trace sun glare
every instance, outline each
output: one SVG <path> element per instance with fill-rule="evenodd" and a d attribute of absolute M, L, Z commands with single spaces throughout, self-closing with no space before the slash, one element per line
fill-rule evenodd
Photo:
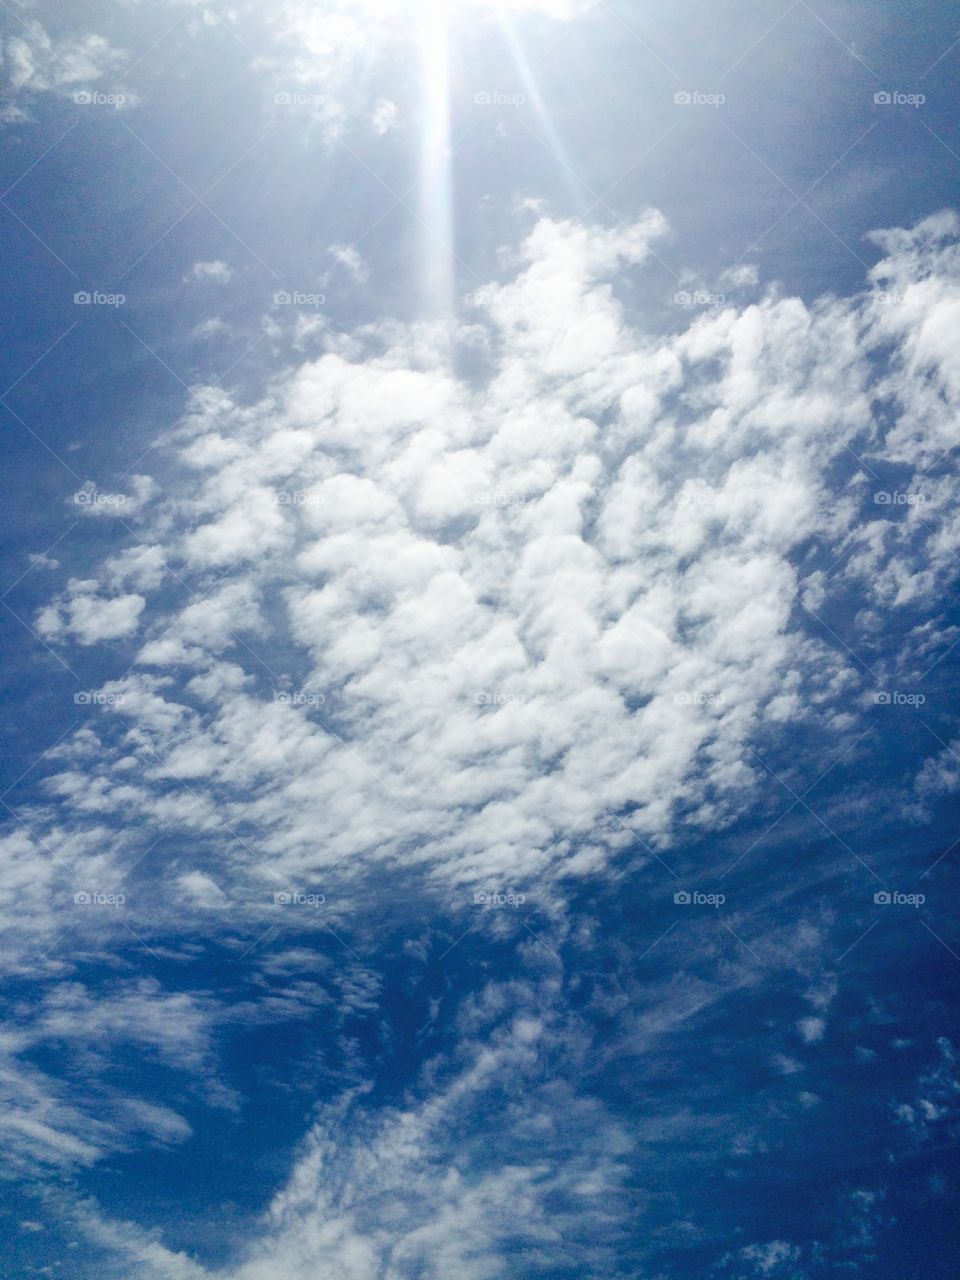
<path fill-rule="evenodd" d="M 423 73 L 420 175 L 420 207 L 422 256 L 423 304 L 428 315 L 452 325 L 455 311 L 454 246 L 450 103 L 450 29 L 449 0 L 424 0 L 421 7 L 420 38 Z"/>

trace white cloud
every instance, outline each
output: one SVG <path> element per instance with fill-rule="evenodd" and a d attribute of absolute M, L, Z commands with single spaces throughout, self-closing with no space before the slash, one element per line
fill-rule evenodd
<path fill-rule="evenodd" d="M 136 631 L 140 616 L 146 604 L 145 596 L 137 594 L 125 594 L 109 598 L 97 594 L 96 582 L 73 580 L 68 584 L 67 594 L 56 603 L 42 610 L 37 618 L 36 627 L 39 634 L 46 639 L 55 640 L 70 636 L 76 638 L 80 644 L 88 646 L 102 641 L 124 638 Z"/>
<path fill-rule="evenodd" d="M 0 1039 L 0 1126 L 3 1168 L 36 1173 L 38 1167 L 91 1165 L 109 1153 L 146 1139 L 165 1144 L 183 1142 L 192 1135 L 189 1124 L 170 1107 L 127 1096 L 108 1083 L 112 1058 L 121 1046 L 160 1057 L 181 1072 L 196 1076 L 209 1101 L 224 1106 L 232 1103 L 210 1072 L 209 1012 L 191 996 L 164 992 L 154 980 L 116 984 L 115 988 L 94 993 L 78 982 L 64 982 L 46 987 L 32 1009 L 20 1008 L 15 1028 Z M 63 1078 L 56 1080 L 36 1068 L 26 1056 L 40 1047 L 68 1056 Z"/>
<path fill-rule="evenodd" d="M 140 590 L 150 591 L 156 589 L 164 579 L 166 569 L 163 547 L 156 545 L 133 546 L 105 563 L 103 569 L 104 578 L 109 586 L 114 589 L 130 585 Z"/>
<path fill-rule="evenodd" d="M 190 1259 L 186 1254 L 167 1249 L 159 1238 L 159 1232 L 149 1233 L 133 1223 L 108 1221 L 93 1202 L 85 1201 L 74 1206 L 72 1216 L 77 1228 L 91 1240 L 116 1258 L 124 1259 L 124 1265 L 135 1268 L 135 1273 L 149 1280 L 210 1280 L 210 1273 Z"/>
<path fill-rule="evenodd" d="M 478 1280 L 504 1275 L 503 1256 L 508 1240 L 515 1265 L 569 1262 L 572 1254 L 602 1274 L 606 1240 L 623 1197 L 624 1157 L 633 1145 L 630 1136 L 594 1101 L 577 1097 L 543 1070 L 544 1054 L 583 1052 L 574 1031 L 545 1021 L 535 988 L 516 983 L 512 988 L 489 988 L 480 995 L 454 1058 L 459 1065 L 438 1081 L 431 1070 L 405 1104 L 373 1114 L 367 1110 L 364 1085 L 327 1107 L 308 1136 L 290 1178 L 271 1203 L 258 1238 L 243 1251 L 242 1261 L 218 1274 L 224 1280 L 305 1280 L 319 1271 L 356 1280 L 415 1273 L 427 1280 L 451 1275 Z M 170 1259 L 161 1257 L 156 1274 L 164 1277 Z"/>
<path fill-rule="evenodd" d="M 43 569 L 55 569 L 60 567 L 60 562 L 55 559 L 44 554 L 29 554 L 28 560 L 32 568 Z"/>
<path fill-rule="evenodd" d="M 825 741 L 849 742 L 861 716 L 865 682 L 851 660 L 811 634 L 796 607 L 809 586 L 822 608 L 855 585 L 881 622 L 905 608 L 939 610 L 956 505 L 944 480 L 921 526 L 861 516 L 866 481 L 856 468 L 837 482 L 846 446 L 882 457 L 874 407 L 895 375 L 902 436 L 928 466 L 926 395 L 940 356 L 908 362 L 911 328 L 864 359 L 881 303 L 871 296 L 807 305 L 781 296 L 699 317 L 680 334 L 651 338 L 630 325 L 614 285 L 623 272 L 643 264 L 664 223 L 655 213 L 614 232 L 541 218 L 508 279 L 477 291 L 473 313 L 492 372 L 481 383 L 454 376 L 433 329 L 391 326 L 360 333 L 277 377 L 264 399 L 244 406 L 218 390 L 199 394 L 180 442 L 183 471 L 145 511 L 136 537 L 52 602 L 37 624 L 52 643 L 143 633 L 138 669 L 103 687 L 120 700 L 99 734 L 87 726 L 52 752 L 51 807 L 31 811 L 31 831 L 10 836 L 0 888 L 10 966 L 53 925 L 52 886 L 109 887 L 128 863 L 134 834 L 145 849 L 162 831 L 203 838 L 204 858 L 160 868 L 150 901 L 151 925 L 175 936 L 240 918 L 211 906 L 317 882 L 334 865 L 344 897 L 384 867 L 446 902 L 471 901 L 473 888 L 536 886 L 548 898 L 557 873 L 601 878 L 618 851 L 721 826 L 742 812 L 756 781 L 755 736 L 798 718 Z M 617 1188 L 618 1129 L 581 1115 L 578 1131 L 603 1135 L 581 1160 L 492 1162 L 476 1133 L 464 1134 L 472 1177 L 434 1174 L 458 1115 L 483 1106 L 490 1079 L 508 1074 L 526 1105 L 524 1065 L 537 1055 L 519 1024 L 485 1056 L 465 1046 L 459 1077 L 423 1083 L 416 1100 L 372 1121 L 357 1098 L 314 1130 L 262 1236 L 231 1280 L 315 1275 L 320 1255 L 359 1280 L 421 1265 L 481 1280 L 497 1275 L 504 1205 L 522 1204 L 522 1220 L 548 1232 L 545 1199 L 562 1195 L 595 1229 L 597 1208 Z M 100 1002 L 71 984 L 41 1010 L 43 1032 L 77 1044 L 126 1024 L 138 1041 L 210 1082 L 208 1011 L 183 996 L 125 991 Z M 93 1162 L 127 1132 L 92 1128 L 54 1088 L 30 1077 L 19 1085 L 10 1147 L 32 1161 Z M 705 1007 L 713 995 L 677 980 L 635 1022 L 636 1043 L 652 1042 Z M 946 240 L 941 260 L 923 228 L 898 248 L 945 299 L 960 288 L 960 269 Z M 799 1038 L 817 1044 L 834 988 L 809 976 Z M 307 982 L 250 1016 L 296 1016 L 329 1000 Z M 816 581 L 800 551 L 816 540 L 830 562 L 864 529 L 868 547 Z M 773 1047 L 764 1055 L 800 1107 L 815 1106 L 813 1093 L 796 1089 L 805 1063 Z M 941 1096 L 925 1084 L 903 1114 L 911 1128 L 938 1122 Z M 194 1265 L 116 1227 L 164 1275 Z M 126 1113 L 159 1141 L 177 1141 L 176 1117 Z M 520 1131 L 538 1149 L 553 1120 L 529 1103 Z M 800 931 L 770 961 L 797 963 Z M 931 792 L 952 782 L 945 762 L 924 784 Z M 263 931 L 265 908 L 247 913 L 251 940 Z M 732 922 L 764 957 L 773 945 Z M 811 927 L 804 943 L 822 957 L 825 940 Z M 745 1151 L 761 1139 L 740 1126 L 735 1139 Z M 408 1209 L 411 1186 L 430 1215 Z M 223 827 L 246 832 L 237 846 Z"/>
<path fill-rule="evenodd" d="M 909 1129 L 914 1139 L 919 1142 L 927 1141 L 934 1132 L 955 1137 L 959 1130 L 960 1110 L 960 1079 L 957 1072 L 957 1057 L 952 1044 L 947 1037 L 940 1037 L 937 1042 L 938 1058 L 935 1065 L 922 1073 L 915 1083 L 915 1094 L 910 1103 L 900 1103 L 894 1109 L 894 1118 Z"/>
<path fill-rule="evenodd" d="M 784 1241 L 777 1240 L 763 1244 L 755 1244 L 744 1247 L 740 1252 L 741 1259 L 753 1265 L 755 1274 L 766 1276 L 776 1275 L 799 1259 L 801 1250 L 796 1246 Z"/>
<path fill-rule="evenodd" d="M 121 713 L 152 736 L 142 785 L 172 776 L 210 783 L 226 762 L 246 793 L 223 798 L 230 820 L 264 826 L 264 853 L 276 874 L 346 860 L 356 870 L 416 845 L 416 860 L 448 880 L 487 884 L 564 865 L 592 875 L 629 832 L 665 844 L 686 827 L 716 829 L 740 811 L 757 778 L 748 746 L 759 725 L 806 720 L 842 737 L 858 718 L 863 678 L 846 654 L 810 637 L 796 606 L 857 585 L 882 610 L 932 600 L 952 565 L 953 482 L 938 480 L 922 524 L 882 519 L 856 471 L 838 492 L 834 471 L 852 448 L 882 454 L 873 401 L 893 394 L 911 428 L 937 430 L 920 411 L 949 349 L 931 346 L 922 363 L 907 358 L 915 339 L 903 316 L 878 378 L 864 356 L 883 306 L 873 295 L 815 305 L 771 295 L 756 304 L 703 315 L 668 339 L 651 339 L 629 325 L 612 281 L 644 263 L 665 222 L 652 211 L 632 226 L 607 230 L 541 217 L 528 236 L 510 279 L 478 289 L 472 304 L 494 366 L 482 388 L 451 375 L 433 330 L 384 326 L 291 369 L 261 402 L 242 407 L 220 391 L 201 393 L 183 436 L 184 480 L 147 522 L 147 550 L 130 550 L 138 595 L 105 598 L 100 579 L 77 581 L 37 622 L 45 638 L 105 639 L 145 629 L 141 663 L 170 669 L 207 691 L 200 712 L 179 701 L 175 683 L 131 693 Z M 887 272 L 907 284 L 910 261 L 945 305 L 960 288 L 957 255 L 941 223 L 902 235 Z M 798 568 L 798 550 L 816 538 L 834 561 L 853 536 L 867 534 L 830 580 Z M 196 588 L 196 599 L 173 611 L 152 602 L 162 565 Z M 97 805 L 108 811 L 130 783 L 99 746 Z M 324 696 L 322 708 L 271 703 L 281 680 Z M 121 571 L 115 556 L 100 577 L 113 588 Z M 623 825 L 598 834 L 611 811 Z"/>
<path fill-rule="evenodd" d="M 113 47 L 108 40 L 97 34 L 72 35 L 59 39 L 52 38 L 39 20 L 25 19 L 8 27 L 8 36 L 0 41 L 0 94 L 5 100 L 2 117 L 9 123 L 29 118 L 20 103 L 27 95 L 45 92 L 72 94 L 98 83 L 121 68 L 128 57 L 123 51 Z M 121 105 L 134 105 L 135 95 L 126 90 Z"/>
<path fill-rule="evenodd" d="M 205 281 L 216 284 L 228 284 L 233 277 L 233 268 L 226 262 L 220 260 L 198 261 L 194 263 L 184 280 Z"/>
<path fill-rule="evenodd" d="M 156 494 L 157 486 L 151 477 L 133 474 L 130 478 L 132 493 L 114 493 L 101 491 L 95 481 L 87 480 L 70 499 L 75 516 L 83 518 L 98 518 L 131 519 L 137 516 Z"/>
<path fill-rule="evenodd" d="M 151 1047 L 172 1065 L 195 1071 L 202 1066 L 209 1052 L 208 1019 L 202 1007 L 190 995 L 164 992 L 155 980 L 144 979 L 119 986 L 115 991 L 93 993 L 78 983 L 61 983 L 50 990 L 40 1010 L 32 1035 L 39 1039 L 65 1042 L 86 1041 L 100 1046 L 127 1041 Z"/>
<path fill-rule="evenodd" d="M 826 1025 L 822 1018 L 814 1017 L 807 1017 L 800 1020 L 797 1025 L 797 1029 L 804 1043 L 811 1044 L 819 1042 L 824 1037 Z"/>
<path fill-rule="evenodd" d="M 211 317 L 197 324 L 190 333 L 192 337 L 203 340 L 207 340 L 231 333 L 231 326 L 220 317 Z"/>
<path fill-rule="evenodd" d="M 376 105 L 371 116 L 371 124 L 374 131 L 378 136 L 383 136 L 397 126 L 399 114 L 396 103 L 388 99 L 381 99 Z"/>
<path fill-rule="evenodd" d="M 178 882 L 183 891 L 197 904 L 201 907 L 211 909 L 220 909 L 229 905 L 229 900 L 213 879 L 201 871 L 193 871 L 181 875 Z"/>
<path fill-rule="evenodd" d="M 926 801 L 935 796 L 953 793 L 960 789 L 960 738 L 957 738 L 942 750 L 925 761 L 915 780 L 915 791 L 920 801 Z"/>
<path fill-rule="evenodd" d="M 353 246 L 331 245 L 329 251 L 335 260 L 343 267 L 356 282 L 363 284 L 369 280 L 370 268 L 363 256 Z"/>

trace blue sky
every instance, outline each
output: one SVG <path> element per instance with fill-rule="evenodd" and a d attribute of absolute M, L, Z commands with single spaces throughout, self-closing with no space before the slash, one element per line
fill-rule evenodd
<path fill-rule="evenodd" d="M 960 787 L 957 433 L 960 250 L 957 17 L 943 4 L 601 0 L 80 0 L 0 4 L 1 411 L 5 450 L 0 628 L 5 716 L 0 808 L 0 1273 L 109 1280 L 500 1280 L 737 1280 L 955 1276 L 960 1115 L 956 799 Z"/>

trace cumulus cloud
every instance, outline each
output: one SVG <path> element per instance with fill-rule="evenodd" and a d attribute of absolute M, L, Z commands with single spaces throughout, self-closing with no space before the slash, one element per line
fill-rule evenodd
<path fill-rule="evenodd" d="M 873 274 L 906 282 L 911 264 L 940 301 L 889 320 L 889 305 L 875 293 L 813 305 L 777 296 L 703 315 L 668 339 L 651 339 L 629 324 L 613 283 L 622 271 L 641 269 L 666 223 L 653 212 L 615 231 L 542 217 L 530 231 L 510 278 L 477 290 L 467 342 L 482 332 L 492 371 L 481 387 L 452 375 L 430 330 L 373 329 L 290 370 L 261 402 L 240 406 L 222 392 L 201 393 L 182 436 L 183 484 L 146 525 L 146 544 L 111 559 L 97 578 L 77 580 L 37 620 L 43 638 L 91 643 L 143 631 L 142 665 L 168 668 L 210 692 L 201 709 L 168 682 L 144 702 L 128 676 L 125 718 L 163 711 L 168 733 L 150 728 L 150 773 L 212 784 L 220 762 L 233 756 L 232 778 L 247 791 L 224 799 L 231 820 L 266 824 L 265 849 L 277 869 L 394 859 L 417 844 L 417 862 L 448 880 L 488 883 L 556 868 L 591 870 L 627 836 L 665 845 L 683 828 L 717 828 L 739 812 L 757 780 L 750 744 L 761 724 L 816 723 L 840 742 L 854 723 L 864 676 L 848 653 L 804 624 L 801 602 L 818 614 L 853 583 L 884 609 L 924 603 L 951 570 L 957 531 L 950 479 L 940 477 L 921 523 L 884 517 L 850 451 L 879 458 L 876 401 L 899 405 L 898 440 L 941 431 L 925 411 L 930 384 L 953 351 L 933 345 L 918 363 L 911 315 L 924 330 L 959 290 L 953 221 L 937 218 L 888 241 L 896 257 Z M 832 559 L 854 538 L 859 546 L 827 584 L 799 553 L 814 539 Z M 154 588 L 172 572 L 196 597 L 176 610 L 153 603 Z M 108 750 L 97 762 L 105 811 L 121 777 Z M 886 357 L 878 372 L 864 353 L 875 340 Z M 313 692 L 279 705 L 278 689 Z"/>
<path fill-rule="evenodd" d="M 138 594 L 125 594 L 108 597 L 98 594 L 96 581 L 70 580 L 65 596 L 39 613 L 36 623 L 37 632 L 43 638 L 53 640 L 72 635 L 80 644 L 87 646 L 103 641 L 127 637 L 136 630 L 140 616 L 146 604 L 145 598 Z"/>

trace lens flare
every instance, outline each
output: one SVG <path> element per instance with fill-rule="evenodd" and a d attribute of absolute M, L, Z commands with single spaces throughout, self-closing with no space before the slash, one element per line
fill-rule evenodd
<path fill-rule="evenodd" d="M 516 26 L 508 11 L 508 5 L 497 6 L 497 17 L 504 39 L 528 100 L 533 107 L 545 139 L 545 145 L 559 163 L 575 206 L 580 214 L 584 215 L 588 208 L 582 183 L 568 157 L 566 148 L 553 122 L 520 39 Z"/>
<path fill-rule="evenodd" d="M 420 40 L 423 66 L 423 89 L 420 169 L 420 197 L 422 306 L 427 317 L 441 320 L 451 332 L 456 312 L 454 264 L 454 240 L 450 86 L 450 25 L 449 0 L 422 0 Z"/>

